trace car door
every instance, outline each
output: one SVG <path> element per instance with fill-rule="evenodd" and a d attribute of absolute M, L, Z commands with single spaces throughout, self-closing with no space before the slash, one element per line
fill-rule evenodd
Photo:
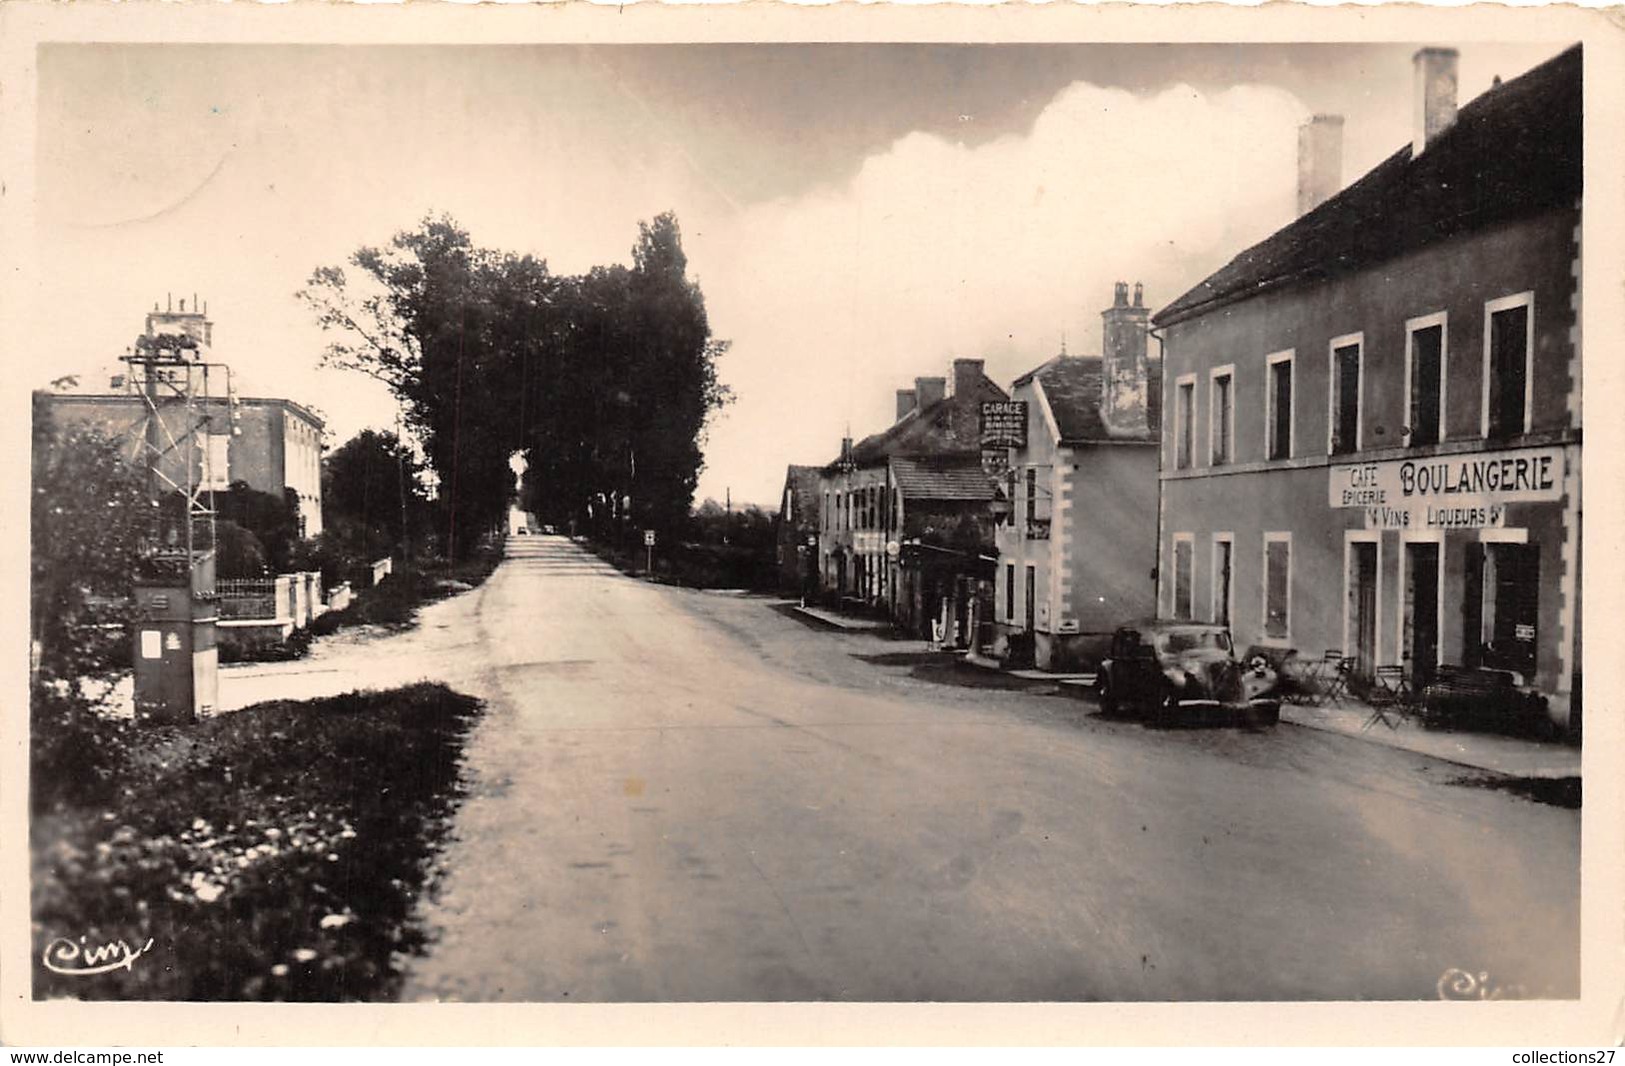
<path fill-rule="evenodd" d="M 1133 630 L 1124 630 L 1119 634 L 1120 666 L 1118 670 L 1120 699 L 1124 702 L 1137 703 L 1144 699 L 1146 692 L 1146 656 L 1149 650 L 1142 642 L 1140 634 Z"/>

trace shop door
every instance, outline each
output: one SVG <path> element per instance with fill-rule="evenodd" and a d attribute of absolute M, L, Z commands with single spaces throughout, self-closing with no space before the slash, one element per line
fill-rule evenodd
<path fill-rule="evenodd" d="M 1438 640 L 1439 602 L 1438 598 L 1439 546 L 1433 543 L 1413 543 L 1406 545 L 1408 651 L 1413 686 L 1417 691 L 1431 680 L 1438 662 Z"/>
<path fill-rule="evenodd" d="M 1356 672 L 1365 677 L 1373 677 L 1376 665 L 1377 571 L 1377 544 L 1373 542 L 1355 542 L 1350 545 L 1351 554 L 1350 565 L 1350 590 L 1352 614 L 1350 631 L 1355 643 Z"/>
<path fill-rule="evenodd" d="M 1481 629 L 1483 644 L 1481 659 L 1485 666 L 1519 672 L 1529 684 L 1535 674 L 1539 579 L 1539 547 L 1526 544 L 1497 543 L 1484 546 L 1482 586 L 1483 610 Z"/>

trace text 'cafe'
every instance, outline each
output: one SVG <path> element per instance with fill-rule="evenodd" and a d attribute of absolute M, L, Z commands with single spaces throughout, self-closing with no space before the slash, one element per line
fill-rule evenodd
<path fill-rule="evenodd" d="M 1579 628 L 1579 449 L 1541 447 L 1331 466 L 1327 504 L 1338 512 L 1362 514 L 1365 534 L 1352 527 L 1347 535 L 1343 584 L 1348 645 L 1390 644 L 1413 673 L 1425 677 L 1438 662 L 1515 671 L 1520 681 L 1549 695 L 1560 718 L 1578 668 Z M 1394 620 L 1393 638 L 1378 638 L 1384 613 Z"/>

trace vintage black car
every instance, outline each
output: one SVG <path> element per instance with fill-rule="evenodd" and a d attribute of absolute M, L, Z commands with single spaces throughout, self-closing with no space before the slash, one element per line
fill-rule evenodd
<path fill-rule="evenodd" d="M 1102 711 L 1109 716 L 1130 708 L 1138 711 L 1146 725 L 1160 725 L 1187 718 L 1271 725 L 1279 721 L 1278 675 L 1261 656 L 1244 665 L 1236 660 L 1227 627 L 1202 623 L 1158 620 L 1120 627 L 1115 632 L 1108 657 L 1099 666 L 1097 686 Z"/>

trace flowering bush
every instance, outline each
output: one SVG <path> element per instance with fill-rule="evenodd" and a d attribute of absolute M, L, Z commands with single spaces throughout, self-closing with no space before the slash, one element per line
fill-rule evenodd
<path fill-rule="evenodd" d="M 423 946 L 413 912 L 431 877 L 434 854 L 459 790 L 459 751 L 479 704 L 440 685 L 421 684 L 394 691 L 357 693 L 305 703 L 266 703 L 187 727 L 148 728 L 125 733 L 127 776 L 89 798 L 37 813 L 32 836 L 36 996 L 124 999 L 340 1001 L 388 998 L 399 980 L 398 960 Z M 58 937 L 93 945 L 119 941 L 152 947 L 128 966 L 92 976 L 58 974 L 40 961 Z"/>

